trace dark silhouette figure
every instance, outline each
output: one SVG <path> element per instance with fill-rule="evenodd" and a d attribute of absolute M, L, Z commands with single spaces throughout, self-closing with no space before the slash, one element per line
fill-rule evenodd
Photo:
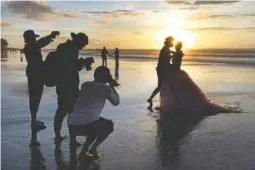
<path fill-rule="evenodd" d="M 59 77 L 58 83 L 56 87 L 56 91 L 58 98 L 58 108 L 57 108 L 54 120 L 55 141 L 62 141 L 63 139 L 60 132 L 61 130 L 63 120 L 66 115 L 72 113 L 79 91 L 79 71 L 85 66 L 79 63 L 82 61 L 78 59 L 79 51 L 87 45 L 88 45 L 88 36 L 83 33 L 79 33 L 77 34 L 71 33 L 72 40 L 68 40 L 64 43 L 60 44 L 57 48 L 56 52 L 60 57 L 61 55 L 61 59 L 58 70 L 59 69 L 61 70 L 61 74 Z"/>
<path fill-rule="evenodd" d="M 170 59 L 173 57 L 169 54 L 172 52 L 168 49 L 171 47 L 173 47 L 174 43 L 174 38 L 171 36 L 170 36 L 165 39 L 164 46 L 161 50 L 159 55 L 158 62 L 156 69 L 158 78 L 158 85 L 154 90 L 150 97 L 147 101 L 149 102 L 149 106 L 148 109 L 151 110 L 152 110 L 152 101 L 154 97 L 158 94 L 163 81 L 165 77 L 165 76 L 169 75 L 166 72 L 169 67 Z"/>
<path fill-rule="evenodd" d="M 106 47 L 103 47 L 103 49 L 101 53 L 102 62 L 102 66 L 107 66 L 107 55 L 110 55 L 106 49 Z"/>
<path fill-rule="evenodd" d="M 91 159 L 91 157 L 96 159 L 100 158 L 97 152 L 97 147 L 113 132 L 113 128 L 114 124 L 111 120 L 108 120 L 100 116 L 105 104 L 106 100 L 109 100 L 116 107 L 119 103 L 119 96 L 117 92 L 114 87 L 118 85 L 112 77 L 108 68 L 104 66 L 99 66 L 95 71 L 94 76 L 95 80 L 90 82 L 86 82 L 82 85 L 80 94 L 74 109 L 74 112 L 68 116 L 68 123 L 70 138 L 70 151 L 75 150 L 75 143 L 74 143 L 76 136 L 86 136 L 86 140 L 84 144 L 83 148 L 79 155 L 80 159 Z M 105 84 L 108 82 L 109 86 Z"/>
<path fill-rule="evenodd" d="M 115 69 L 117 69 L 118 71 L 119 67 L 119 50 L 116 46 L 116 48 L 113 54 L 111 55 L 114 55 L 115 59 Z"/>
<path fill-rule="evenodd" d="M 46 127 L 43 122 L 37 121 L 36 115 L 37 115 L 38 110 L 43 90 L 44 85 L 43 78 L 43 62 L 42 58 L 41 49 L 42 48 L 46 46 L 52 42 L 59 33 L 58 31 L 54 31 L 49 35 L 38 40 L 35 39 L 40 35 L 36 35 L 33 30 L 26 30 L 23 35 L 25 42 L 25 46 L 23 50 L 24 53 L 26 58 L 27 64 L 26 73 L 28 80 L 29 103 L 29 107 L 30 109 L 32 122 L 31 123 L 31 129 L 37 131 L 41 130 L 46 128 Z"/>

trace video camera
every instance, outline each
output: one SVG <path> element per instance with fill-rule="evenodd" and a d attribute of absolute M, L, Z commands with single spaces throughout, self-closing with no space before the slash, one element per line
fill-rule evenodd
<path fill-rule="evenodd" d="M 86 70 L 86 71 L 90 71 L 92 69 L 91 65 L 92 65 L 93 62 L 94 64 L 94 58 L 92 57 L 86 57 L 88 58 L 83 59 L 85 58 L 79 58 L 78 60 L 79 66 L 79 70 L 82 70 L 85 66 Z"/>

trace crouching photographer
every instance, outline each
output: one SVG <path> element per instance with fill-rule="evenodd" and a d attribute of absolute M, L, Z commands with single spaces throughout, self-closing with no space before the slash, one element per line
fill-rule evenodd
<path fill-rule="evenodd" d="M 68 117 L 68 123 L 70 138 L 70 145 L 71 151 L 75 150 L 75 146 L 76 136 L 86 136 L 86 141 L 80 154 L 79 155 L 80 158 L 90 158 L 95 159 L 99 158 L 97 148 L 109 135 L 113 130 L 114 123 L 110 120 L 100 117 L 100 115 L 105 105 L 107 99 L 111 104 L 115 106 L 119 105 L 120 99 L 118 94 L 114 87 L 119 86 L 119 85 L 112 77 L 108 68 L 104 66 L 99 66 L 94 73 L 94 81 L 86 82 L 82 84 L 80 93 L 74 108 L 73 112 Z M 105 85 L 108 83 L 110 85 Z"/>

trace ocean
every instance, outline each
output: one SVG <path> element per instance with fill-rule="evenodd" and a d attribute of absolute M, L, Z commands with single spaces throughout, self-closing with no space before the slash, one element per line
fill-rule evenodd
<path fill-rule="evenodd" d="M 128 170 L 164 170 L 171 169 L 175 170 L 206 169 L 210 170 L 225 169 L 238 170 L 242 169 L 251 170 L 255 168 L 255 133 L 254 129 L 255 121 L 255 81 L 254 77 L 255 69 L 255 50 L 248 49 L 222 50 L 184 50 L 185 55 L 182 67 L 203 91 L 209 99 L 216 103 L 234 105 L 239 102 L 242 113 L 220 114 L 204 118 L 198 122 L 179 122 L 174 126 L 168 126 L 165 130 L 156 119 L 158 112 L 150 112 L 145 108 L 148 106 L 147 99 L 157 84 L 157 78 L 155 69 L 159 50 L 120 50 L 120 68 L 116 72 L 114 59 L 109 56 L 108 66 L 121 85 L 117 90 L 120 95 L 120 106 L 114 107 L 108 101 L 101 116 L 112 120 L 115 124 L 114 131 L 99 148 L 101 160 L 86 165 L 88 169 L 113 170 L 123 169 Z M 25 58 L 14 52 L 8 54 L 8 58 L 2 58 L 1 67 L 1 156 L 3 170 L 17 169 L 22 170 L 67 170 L 86 169 L 82 167 L 70 167 L 68 130 L 65 119 L 61 134 L 68 137 L 62 143 L 60 150 L 54 145 L 53 119 L 57 105 L 57 99 L 55 88 L 45 87 L 37 118 L 46 123 L 47 129 L 36 134 L 41 147 L 29 147 L 31 137 L 30 128 L 30 114 L 28 108 L 28 102 L 27 81 L 25 73 L 26 63 Z M 96 50 L 86 50 L 81 52 L 80 57 L 95 56 L 95 61 L 90 72 L 84 70 L 80 72 L 81 83 L 93 80 L 93 70 L 101 64 L 100 51 Z M 84 143 L 84 137 L 78 137 L 77 141 Z M 43 50 L 44 59 L 50 50 Z M 158 102 L 158 95 L 154 100 L 155 106 Z M 81 151 L 81 147 L 77 149 L 77 153 Z"/>
<path fill-rule="evenodd" d="M 255 49 L 185 49 L 187 50 L 183 50 L 185 54 L 184 58 L 183 58 L 185 61 L 198 62 L 216 63 L 223 64 L 246 65 L 249 66 L 254 66 L 255 64 Z M 159 52 L 159 50 L 147 50 L 143 49 L 137 50 L 127 50 L 123 49 L 122 51 L 120 48 L 120 55 L 121 59 L 128 60 L 133 60 L 150 61 L 157 60 Z M 85 50 L 81 51 L 81 55 L 84 56 L 92 56 L 99 57 L 101 52 L 100 49 L 96 49 L 98 50 Z M 45 50 L 46 53 L 53 50 Z M 114 50 L 108 50 L 111 54 Z"/>

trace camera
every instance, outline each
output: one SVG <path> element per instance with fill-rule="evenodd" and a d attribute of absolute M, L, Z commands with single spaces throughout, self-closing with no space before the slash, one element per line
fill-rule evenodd
<path fill-rule="evenodd" d="M 87 57 L 89 58 L 84 58 L 86 59 L 82 58 L 78 59 L 79 66 L 79 70 L 83 69 L 85 66 L 86 70 L 86 71 L 90 71 L 92 69 L 91 65 L 92 65 L 93 62 L 94 64 L 94 58 L 92 57 Z"/>
<path fill-rule="evenodd" d="M 60 34 L 60 32 L 58 31 L 53 31 L 52 30 L 51 35 L 54 40 L 56 37 L 57 36 L 61 35 Z"/>
<path fill-rule="evenodd" d="M 115 79 L 114 80 L 110 74 L 110 77 L 108 81 L 109 85 L 113 87 L 119 87 L 120 85 Z"/>

